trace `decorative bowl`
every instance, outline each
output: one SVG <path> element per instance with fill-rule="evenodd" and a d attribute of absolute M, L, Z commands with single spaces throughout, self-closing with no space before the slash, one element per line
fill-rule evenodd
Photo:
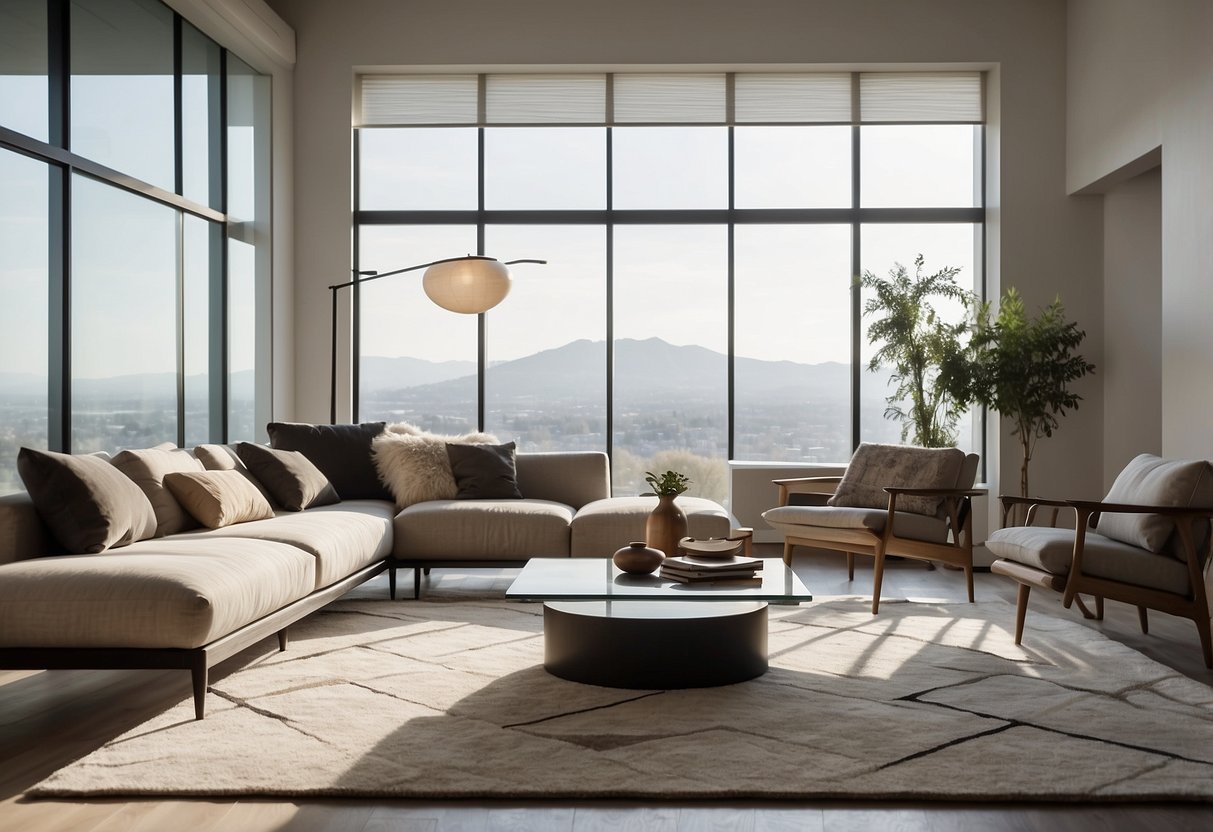
<path fill-rule="evenodd" d="M 706 540 L 700 540 L 689 537 L 683 537 L 679 543 L 679 548 L 688 555 L 707 558 L 726 558 L 735 556 L 742 550 L 744 542 L 740 540 L 710 538 Z"/>
<path fill-rule="evenodd" d="M 640 574 L 651 573 L 659 567 L 664 559 L 664 555 L 660 550 L 648 547 L 644 541 L 631 542 L 631 543 L 615 552 L 613 558 L 613 563 L 625 573 L 634 574 Z"/>

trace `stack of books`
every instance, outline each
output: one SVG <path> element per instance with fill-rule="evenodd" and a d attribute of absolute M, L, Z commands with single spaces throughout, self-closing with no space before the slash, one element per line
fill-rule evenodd
<path fill-rule="evenodd" d="M 707 558 L 692 556 L 667 557 L 663 562 L 659 574 L 661 578 L 686 583 L 727 581 L 731 583 L 750 582 L 756 585 L 762 582 L 757 573 L 762 569 L 762 559 L 734 555 L 722 558 L 718 557 Z"/>

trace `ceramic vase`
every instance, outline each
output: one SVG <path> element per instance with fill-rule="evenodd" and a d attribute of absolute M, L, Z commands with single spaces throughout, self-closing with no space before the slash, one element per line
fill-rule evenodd
<path fill-rule="evenodd" d="M 659 550 L 648 547 L 643 540 L 631 543 L 615 552 L 613 558 L 614 565 L 626 573 L 635 574 L 642 574 L 651 573 L 659 567 L 664 559 L 663 553 Z"/>
<path fill-rule="evenodd" d="M 659 496 L 657 505 L 647 518 L 646 523 L 645 541 L 648 546 L 659 550 L 668 558 L 679 554 L 679 541 L 687 535 L 688 526 L 686 516 L 676 503 L 674 496 Z"/>

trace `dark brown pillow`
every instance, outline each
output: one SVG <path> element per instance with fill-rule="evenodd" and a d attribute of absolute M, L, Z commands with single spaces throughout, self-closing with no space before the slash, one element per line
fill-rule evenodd
<path fill-rule="evenodd" d="M 23 448 L 18 453 L 18 471 L 38 513 L 52 534 L 68 553 L 97 553 L 152 537 L 156 531 L 156 516 L 149 500 L 140 488 L 105 458 L 89 455 L 73 455 Z"/>
<path fill-rule="evenodd" d="M 270 422 L 267 428 L 272 448 L 276 449 L 301 452 L 323 473 L 343 500 L 356 499 L 370 499 L 393 500 L 392 495 L 380 480 L 371 453 L 371 443 L 374 438 L 384 433 L 385 422 L 334 425 Z"/>
<path fill-rule="evenodd" d="M 514 441 L 500 445 L 489 445 L 483 444 L 469 445 L 446 443 L 447 454 L 457 486 L 457 499 L 523 499 L 517 483 L 515 455 L 516 451 Z"/>
<path fill-rule="evenodd" d="M 340 502 L 340 498 L 327 478 L 301 452 L 277 450 L 251 443 L 242 442 L 237 445 L 237 453 L 252 474 L 265 488 L 280 507 L 286 510 L 293 511 Z"/>

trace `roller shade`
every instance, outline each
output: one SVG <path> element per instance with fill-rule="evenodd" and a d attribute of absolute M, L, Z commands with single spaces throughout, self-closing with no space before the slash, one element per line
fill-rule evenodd
<path fill-rule="evenodd" d="M 579 123 L 602 124 L 606 118 L 606 74 L 575 75 L 489 74 L 486 78 L 486 121 L 491 124 L 575 124 Z"/>
<path fill-rule="evenodd" d="M 724 123 L 726 119 L 726 74 L 655 74 L 615 74 L 614 79 L 614 120 L 618 123 Z"/>
<path fill-rule="evenodd" d="M 435 124 L 477 124 L 478 75 L 365 75 L 360 78 L 360 112 L 356 122 L 361 126 Z"/>
<path fill-rule="evenodd" d="M 852 94 L 851 73 L 737 73 L 734 78 L 735 122 L 740 123 L 753 123 L 757 122 L 797 124 L 804 123 L 839 122 L 847 123 L 851 122 Z"/>
<path fill-rule="evenodd" d="M 897 73 L 860 73 L 860 98 L 861 120 L 866 122 L 983 122 L 982 76 L 979 72 Z"/>

